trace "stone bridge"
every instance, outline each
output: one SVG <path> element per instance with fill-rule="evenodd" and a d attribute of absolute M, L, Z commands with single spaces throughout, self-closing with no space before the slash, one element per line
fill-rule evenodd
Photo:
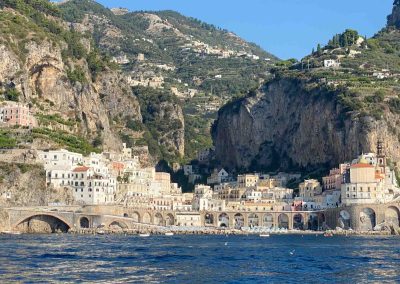
<path fill-rule="evenodd" d="M 243 227 L 261 226 L 271 228 L 304 229 L 319 230 L 328 227 L 333 229 L 337 227 L 350 228 L 360 231 L 372 230 L 377 225 L 386 222 L 398 227 L 400 223 L 400 201 L 387 204 L 369 204 L 335 208 L 324 211 L 284 211 L 280 212 L 274 211 L 259 211 L 251 212 L 247 211 L 233 212 L 229 211 L 223 212 L 207 211 L 199 212 L 201 226 L 210 227 L 222 227 L 239 229 Z M 52 231 L 67 231 L 71 229 L 100 228 L 111 229 L 126 229 L 130 230 L 177 225 L 177 213 L 184 214 L 184 212 L 167 211 L 161 211 L 127 208 L 120 206 L 57 206 L 53 207 L 9 208 L 5 209 L 8 213 L 8 224 L 9 230 L 17 230 L 24 231 L 33 223 L 41 222 L 49 224 Z"/>
<path fill-rule="evenodd" d="M 317 211 L 313 212 L 307 211 L 278 211 L 250 212 L 246 211 L 240 212 L 231 212 L 203 212 L 201 213 L 204 226 L 223 227 L 235 229 L 239 229 L 243 227 L 258 227 L 293 229 L 307 230 L 305 229 L 317 230 L 322 228 L 325 222 L 325 215 L 323 211 Z"/>
<path fill-rule="evenodd" d="M 346 229 L 350 228 L 357 231 L 368 231 L 373 230 L 374 227 L 381 224 L 392 225 L 395 227 L 399 227 L 400 223 L 400 200 L 395 202 L 380 204 L 367 204 L 347 206 L 326 210 L 327 224 L 330 228 L 334 229 L 337 227 L 345 228 Z"/>
<path fill-rule="evenodd" d="M 149 210 L 139 210 L 129 209 L 117 206 L 86 206 L 82 207 L 78 206 L 57 206 L 55 207 L 9 208 L 5 209 L 8 213 L 9 218 L 8 223 L 9 230 L 27 231 L 30 224 L 36 222 L 42 222 L 47 224 L 51 227 L 53 232 L 57 230 L 66 231 L 73 229 L 99 228 L 112 229 L 126 229 L 131 230 L 155 228 L 161 226 L 169 226 L 175 224 L 175 212 L 163 211 L 157 212 Z"/>

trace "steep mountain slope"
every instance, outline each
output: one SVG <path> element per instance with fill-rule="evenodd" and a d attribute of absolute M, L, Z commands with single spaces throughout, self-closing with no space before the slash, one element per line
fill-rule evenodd
<path fill-rule="evenodd" d="M 387 152 L 393 162 L 400 162 L 400 130 L 398 126 L 400 121 L 398 80 L 400 76 L 400 32 L 396 27 L 400 4 L 396 0 L 392 15 L 388 17 L 388 26 L 371 39 L 366 40 L 358 36 L 357 32 L 350 30 L 334 37 L 327 46 L 316 51 L 288 69 L 276 69 L 273 80 L 248 97 L 229 104 L 220 110 L 218 119 L 213 128 L 213 134 L 217 157 L 221 164 L 230 168 L 260 170 L 300 170 L 306 172 L 334 166 L 338 163 L 351 159 L 362 152 L 375 151 L 377 139 L 384 138 L 387 148 Z M 332 60 L 341 67 L 324 67 L 324 60 Z"/>
<path fill-rule="evenodd" d="M 135 92 L 141 103 L 142 110 L 153 108 L 147 104 L 157 92 L 169 98 L 178 97 L 183 109 L 183 113 L 186 123 L 180 122 L 185 128 L 185 154 L 187 158 L 193 158 L 196 150 L 212 145 L 209 130 L 217 109 L 234 96 L 240 96 L 257 87 L 270 76 L 268 71 L 277 59 L 257 46 L 246 42 L 232 33 L 194 19 L 185 17 L 173 11 L 147 12 L 129 12 L 119 9 L 108 9 L 93 1 L 87 0 L 71 0 L 59 5 L 64 19 L 77 31 L 92 34 L 98 47 L 113 58 L 120 66 L 129 80 L 132 87 L 139 85 Z M 177 133 L 165 133 L 154 135 L 162 129 L 155 128 L 153 123 L 146 123 L 158 120 L 156 113 L 152 118 L 142 111 L 143 117 L 149 118 L 144 121 L 144 127 L 148 128 L 147 142 L 158 141 L 162 146 L 165 140 L 169 144 L 154 151 L 164 152 L 176 143 Z M 178 149 L 182 155 L 183 145 Z M 179 117 L 179 113 L 173 117 Z"/>
<path fill-rule="evenodd" d="M 0 2 L 0 77 L 1 99 L 18 101 L 30 105 L 39 123 L 39 127 L 30 132 L 12 128 L 1 131 L 0 147 L 25 147 L 31 145 L 40 149 L 63 147 L 86 154 L 91 151 L 103 150 L 118 150 L 123 141 L 138 145 L 154 143 L 162 146 L 166 155 L 179 157 L 184 155 L 184 122 L 180 104 L 174 101 L 165 100 L 158 110 L 166 117 L 175 117 L 180 122 L 162 132 L 159 140 L 149 139 L 150 130 L 145 127 L 136 128 L 135 125 L 143 125 L 139 101 L 132 91 L 128 76 L 120 71 L 120 67 L 114 63 L 97 48 L 92 34 L 79 32 L 62 19 L 60 10 L 46 0 L 34 1 L 16 1 L 9 0 Z M 162 156 L 154 155 L 155 161 Z M 161 114 L 154 112 L 154 117 Z M 132 136 L 137 140 L 132 142 Z"/>
<path fill-rule="evenodd" d="M 66 147 L 70 149 L 85 153 L 101 145 L 106 149 L 118 149 L 120 139 L 114 127 L 113 115 L 118 115 L 123 121 L 132 116 L 137 120 L 141 120 L 139 103 L 133 95 L 123 76 L 113 68 L 111 64 L 91 45 L 90 38 L 65 28 L 65 23 L 57 17 L 59 11 L 51 4 L 46 1 L 14 1 L 9 0 L 1 2 L 0 25 L 0 85 L 3 98 L 30 104 L 40 124 L 40 128 L 34 130 L 26 140 L 32 142 L 40 148 L 55 147 Z M 1 134 L 12 136 L 15 131 L 11 129 Z M 118 83 L 109 85 L 113 81 Z"/>

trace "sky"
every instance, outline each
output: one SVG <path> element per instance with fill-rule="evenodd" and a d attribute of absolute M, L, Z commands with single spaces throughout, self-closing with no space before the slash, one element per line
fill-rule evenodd
<path fill-rule="evenodd" d="M 386 16 L 391 13 L 393 0 L 333 0 L 329 1 L 323 0 L 96 0 L 100 3 L 110 8 L 115 7 L 124 7 L 132 11 L 143 10 L 173 10 L 228 30 L 232 31 L 244 39 L 256 43 L 264 49 L 282 59 L 295 58 L 299 59 L 310 53 L 313 47 L 316 47 L 318 43 L 325 45 L 334 34 L 343 32 L 346 28 L 350 28 L 358 30 L 360 34 L 370 37 L 386 25 Z"/>

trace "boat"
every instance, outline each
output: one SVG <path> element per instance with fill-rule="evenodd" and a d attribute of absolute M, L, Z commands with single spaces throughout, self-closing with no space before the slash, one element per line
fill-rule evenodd
<path fill-rule="evenodd" d="M 261 234 L 258 236 L 263 237 L 270 237 L 270 235 L 268 234 Z"/>
<path fill-rule="evenodd" d="M 150 237 L 150 234 L 148 233 L 144 233 L 146 234 L 139 234 L 139 237 Z"/>
<path fill-rule="evenodd" d="M 165 236 L 172 236 L 175 234 L 171 232 L 167 232 L 166 231 Z"/>
<path fill-rule="evenodd" d="M 329 232 L 325 232 L 324 235 L 324 237 L 333 237 L 333 233 Z"/>
<path fill-rule="evenodd" d="M 2 232 L 1 233 L 1 234 L 10 235 L 21 235 L 22 233 L 18 231 L 4 231 Z"/>
<path fill-rule="evenodd" d="M 100 230 L 96 232 L 98 235 L 104 235 L 105 233 L 105 231 L 104 230 Z"/>

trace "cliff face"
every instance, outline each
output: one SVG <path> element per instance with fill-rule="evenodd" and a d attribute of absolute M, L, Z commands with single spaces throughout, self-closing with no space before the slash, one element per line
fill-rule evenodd
<path fill-rule="evenodd" d="M 0 162 L 0 207 L 25 206 L 44 206 L 49 203 L 60 202 L 72 205 L 73 199 L 72 193 L 70 189 L 64 189 L 56 190 L 50 187 L 46 188 L 45 181 L 45 173 L 43 166 L 32 164 L 20 164 Z"/>
<path fill-rule="evenodd" d="M 111 129 L 109 117 L 118 115 L 122 117 L 131 116 L 141 121 L 140 108 L 138 102 L 132 94 L 129 86 L 118 73 L 110 70 L 100 74 L 95 83 L 82 84 L 78 82 L 74 83 L 68 79 L 65 65 L 61 55 L 61 47 L 49 41 L 38 43 L 32 41 L 25 44 L 26 59 L 23 63 L 7 45 L 0 45 L 0 82 L 4 85 L 13 86 L 24 96 L 20 98 L 21 102 L 33 104 L 33 111 L 45 114 L 58 114 L 65 120 L 75 120 L 80 122 L 73 132 L 91 139 L 101 134 L 104 148 L 117 150 L 119 139 Z M 86 62 L 81 62 L 86 77 L 90 78 Z"/>
<path fill-rule="evenodd" d="M 350 160 L 362 152 L 375 152 L 376 142 L 379 135 L 384 138 L 388 146 L 388 153 L 395 161 L 400 158 L 397 150 L 400 145 L 397 133 L 393 132 L 393 125 L 399 121 L 399 117 L 385 110 L 383 121 L 376 121 L 372 118 L 367 116 L 361 116 L 355 113 L 345 113 L 343 108 L 339 103 L 335 92 L 322 89 L 316 85 L 311 85 L 304 81 L 296 79 L 277 79 L 261 89 L 256 95 L 224 107 L 219 113 L 219 117 L 214 126 L 213 135 L 217 158 L 224 167 L 231 168 L 260 170 L 264 169 L 275 170 L 313 170 L 323 166 L 334 166 L 341 162 Z"/>
<path fill-rule="evenodd" d="M 395 0 L 393 9 L 392 14 L 388 16 L 388 26 L 393 26 L 397 28 L 400 28 L 400 2 L 399 0 Z"/>

